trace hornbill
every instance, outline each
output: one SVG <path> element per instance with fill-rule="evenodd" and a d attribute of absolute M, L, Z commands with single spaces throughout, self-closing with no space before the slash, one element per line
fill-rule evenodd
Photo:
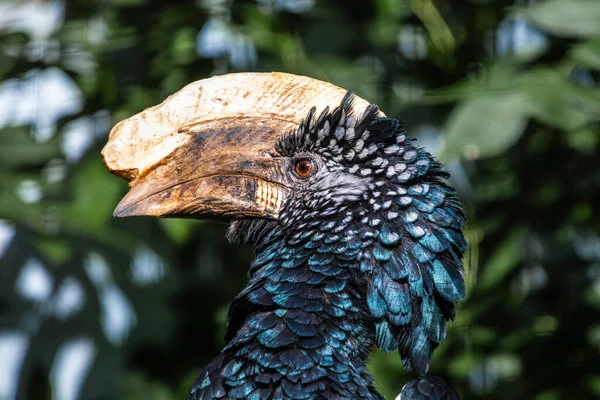
<path fill-rule="evenodd" d="M 461 258 L 467 246 L 462 231 L 465 218 L 454 190 L 445 182 L 449 176 L 431 156 L 407 137 L 398 120 L 387 117 L 378 107 L 339 87 L 314 79 L 282 73 L 242 73 L 215 77 L 192 83 L 161 103 L 115 125 L 101 154 L 109 171 L 130 181 L 130 190 L 115 209 L 114 215 L 202 218 L 229 223 L 228 238 L 250 244 L 257 254 L 250 267 L 248 286 L 234 299 L 229 309 L 224 350 L 201 371 L 188 399 L 381 399 L 365 366 L 369 353 L 376 347 L 388 351 L 399 350 L 404 367 L 424 375 L 404 387 L 400 399 L 457 399 L 456 393 L 443 379 L 426 376 L 433 350 L 446 338 L 446 323 L 455 317 L 455 303 L 466 297 Z"/>

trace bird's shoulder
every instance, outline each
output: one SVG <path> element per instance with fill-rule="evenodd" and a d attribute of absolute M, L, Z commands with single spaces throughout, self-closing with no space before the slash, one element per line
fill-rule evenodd
<path fill-rule="evenodd" d="M 222 384 L 222 376 L 220 372 L 222 368 L 223 361 L 223 357 L 221 354 L 210 363 L 200 372 L 188 397 L 187 400 L 210 400 L 224 398 L 226 397 L 226 392 Z"/>
<path fill-rule="evenodd" d="M 398 397 L 399 400 L 460 400 L 459 396 L 449 382 L 437 376 L 429 375 L 421 376 L 410 381 L 404 386 L 401 393 Z"/>

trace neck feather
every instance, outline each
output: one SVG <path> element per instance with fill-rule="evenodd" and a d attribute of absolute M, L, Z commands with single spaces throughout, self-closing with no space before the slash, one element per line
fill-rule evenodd
<path fill-rule="evenodd" d="M 311 248 L 312 240 L 286 240 L 275 233 L 257 247 L 257 257 L 252 263 L 250 283 L 235 299 L 230 307 L 226 337 L 227 345 L 224 350 L 224 378 L 234 383 L 252 373 L 256 381 L 274 382 L 282 380 L 275 390 L 284 390 L 287 386 L 314 393 L 318 398 L 380 398 L 365 367 L 366 360 L 375 343 L 375 328 L 366 308 L 365 300 L 368 283 L 360 272 L 356 258 L 341 253 L 338 258 L 330 249 Z"/>

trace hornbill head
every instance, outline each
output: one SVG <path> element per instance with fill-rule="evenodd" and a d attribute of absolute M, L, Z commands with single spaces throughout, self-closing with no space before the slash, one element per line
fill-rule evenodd
<path fill-rule="evenodd" d="M 130 190 L 114 211 L 116 217 L 136 216 L 179 217 L 203 218 L 229 221 L 244 218 L 259 218 L 277 220 L 283 204 L 296 190 L 311 183 L 308 175 L 313 176 L 326 160 L 313 158 L 308 154 L 285 154 L 281 149 L 283 137 L 301 129 L 307 129 L 315 110 L 332 110 L 339 106 L 348 92 L 333 85 L 310 78 L 280 73 L 240 73 L 211 78 L 192 83 L 157 106 L 148 109 L 116 125 L 110 133 L 109 141 L 101 153 L 109 171 L 130 181 Z M 370 105 L 364 100 L 354 97 L 352 101 L 355 113 L 362 114 Z"/>
<path fill-rule="evenodd" d="M 244 73 L 216 77 L 192 83 L 157 106 L 148 109 L 118 124 L 111 132 L 109 141 L 101 154 L 110 172 L 130 180 L 131 189 L 115 209 L 118 217 L 140 215 L 201 218 L 233 222 L 231 234 L 259 247 L 261 235 L 274 230 L 282 231 L 287 243 L 300 246 L 299 253 L 306 254 L 311 249 L 368 277 L 369 286 L 365 289 L 366 305 L 376 328 L 375 343 L 385 351 L 399 349 L 406 368 L 426 373 L 433 349 L 445 339 L 446 322 L 454 318 L 454 303 L 464 298 L 465 292 L 461 257 L 467 245 L 461 232 L 465 219 L 453 189 L 444 182 L 448 176 L 431 156 L 405 136 L 398 120 L 385 117 L 378 107 L 336 86 L 310 78 L 278 73 Z"/>

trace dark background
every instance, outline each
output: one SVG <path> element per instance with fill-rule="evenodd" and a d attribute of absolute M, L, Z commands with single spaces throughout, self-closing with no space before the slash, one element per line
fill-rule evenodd
<path fill-rule="evenodd" d="M 600 398 L 600 0 L 499 1 L 383 0 L 372 1 L 314 0 L 221 1 L 217 0 L 25 0 L 0 2 L 0 399 L 184 399 L 199 369 L 222 348 L 226 305 L 245 284 L 252 249 L 224 241 L 225 226 L 196 221 L 112 218 L 112 210 L 127 189 L 126 183 L 105 171 L 99 153 L 113 124 L 157 103 L 189 82 L 230 71 L 283 71 L 322 79 L 352 90 L 406 123 L 407 130 L 448 165 L 470 220 L 465 232 L 471 245 L 465 259 L 468 294 L 444 344 L 434 354 L 432 372 L 449 379 L 465 399 L 524 399 L 547 400 Z M 414 375 L 402 371 L 399 355 L 375 353 L 369 363 L 380 390 L 391 400 Z"/>

